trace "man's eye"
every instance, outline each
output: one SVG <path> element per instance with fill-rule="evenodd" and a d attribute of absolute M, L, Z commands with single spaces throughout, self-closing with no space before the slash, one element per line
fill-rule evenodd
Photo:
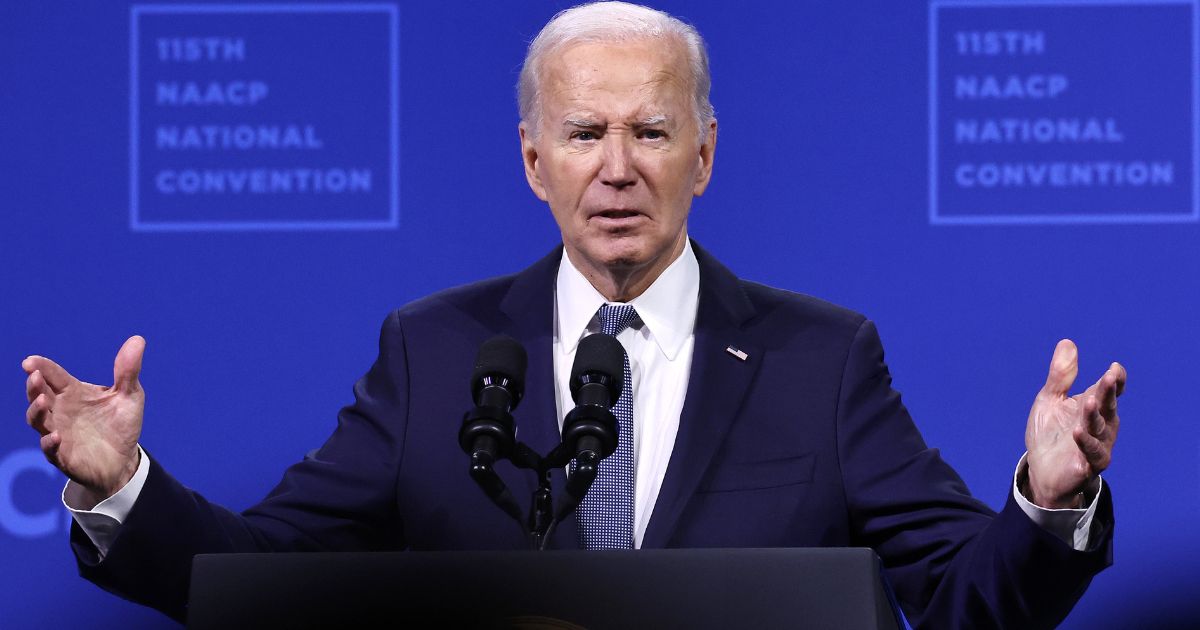
<path fill-rule="evenodd" d="M 589 141 L 595 140 L 597 138 L 596 134 L 590 131 L 579 131 L 572 134 L 572 138 L 576 140 Z"/>
<path fill-rule="evenodd" d="M 641 135 L 644 139 L 653 140 L 657 140 L 665 138 L 665 134 L 659 130 L 644 130 Z"/>

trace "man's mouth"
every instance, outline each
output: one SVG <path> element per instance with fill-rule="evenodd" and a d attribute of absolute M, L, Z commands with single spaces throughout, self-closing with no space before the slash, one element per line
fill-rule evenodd
<path fill-rule="evenodd" d="M 627 219 L 630 218 L 640 216 L 641 213 L 635 210 L 614 209 L 600 211 L 592 215 L 592 218 L 599 218 L 613 220 Z"/>

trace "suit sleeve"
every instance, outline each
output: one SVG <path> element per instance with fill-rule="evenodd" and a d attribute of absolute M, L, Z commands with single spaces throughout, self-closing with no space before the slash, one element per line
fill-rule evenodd
<path fill-rule="evenodd" d="M 322 447 L 288 469 L 280 482 L 262 502 L 240 514 L 209 502 L 171 477 L 152 457 L 147 482 L 103 561 L 77 524 L 72 529 L 71 543 L 82 576 L 129 600 L 155 608 L 180 621 L 185 620 L 192 557 L 200 553 L 401 549 L 404 545 L 403 524 L 397 512 L 396 477 L 404 446 L 408 393 L 404 336 L 397 312 L 386 318 L 381 332 L 378 358 L 367 374 L 355 384 L 355 403 L 340 411 L 337 428 Z"/>
<path fill-rule="evenodd" d="M 917 628 L 1030 628 L 1053 627 L 1065 617 L 1096 573 L 1111 564 L 1112 524 L 1111 496 L 1105 483 L 1089 549 L 1078 552 L 1032 522 L 1011 497 L 998 515 L 972 496 L 959 476 L 942 460 L 937 450 L 927 447 L 892 386 L 876 329 L 870 321 L 862 322 L 848 351 L 839 398 L 838 444 L 854 544 L 873 547 L 883 560 L 888 578 L 909 621 Z"/>

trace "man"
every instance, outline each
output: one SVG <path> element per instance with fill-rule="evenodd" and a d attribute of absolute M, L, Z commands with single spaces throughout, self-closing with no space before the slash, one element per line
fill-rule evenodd
<path fill-rule="evenodd" d="M 568 10 L 551 20 L 530 46 L 520 82 L 522 156 L 530 188 L 552 208 L 564 246 L 523 272 L 435 294 L 391 313 L 382 327 L 379 359 L 355 388 L 356 403 L 342 410 L 336 431 L 319 451 L 292 467 L 265 501 L 239 515 L 215 506 L 175 481 L 138 446 L 144 402 L 138 377 L 145 341 L 133 336 L 116 355 L 113 388 L 84 384 L 43 356 L 25 359 L 30 422 L 47 457 L 71 478 L 63 498 L 76 516 L 71 540 L 83 575 L 118 593 L 183 618 L 190 559 L 195 553 L 280 550 L 521 549 L 525 539 L 472 485 L 447 420 L 460 413 L 471 361 L 481 341 L 501 332 L 515 336 L 530 352 L 527 392 L 520 413 L 521 439 L 543 453 L 558 442 L 561 419 L 571 407 L 567 376 L 578 342 L 587 333 L 614 334 L 627 349 L 630 387 L 622 393 L 621 446 L 602 466 L 598 486 L 550 541 L 557 548 L 868 545 L 878 550 L 910 622 L 929 627 L 1050 625 L 1063 618 L 1093 574 L 1111 562 L 1111 498 L 1097 475 L 1108 466 L 1119 423 L 1116 401 L 1126 374 L 1116 363 L 1082 395 L 1067 397 L 1078 368 L 1075 346 L 1064 339 L 1055 350 L 1046 384 L 1033 403 L 1011 500 L 998 516 L 970 496 L 960 480 L 921 439 L 892 389 L 874 326 L 862 316 L 814 299 L 739 280 L 687 237 L 690 200 L 704 192 L 712 173 L 717 133 L 703 43 L 692 28 L 658 11 L 621 3 L 601 3 Z"/>

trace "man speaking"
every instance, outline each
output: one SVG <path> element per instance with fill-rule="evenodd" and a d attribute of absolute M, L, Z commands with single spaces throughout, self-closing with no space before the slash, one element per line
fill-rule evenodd
<path fill-rule="evenodd" d="M 1050 626 L 1064 617 L 1094 574 L 1111 562 L 1112 501 L 1098 474 L 1109 465 L 1126 371 L 1116 363 L 1081 395 L 1067 396 L 1077 374 L 1076 347 L 1065 339 L 1054 350 L 1046 383 L 1034 399 L 1009 501 L 998 515 L 970 495 L 959 478 L 921 438 L 891 385 L 875 326 L 862 316 L 816 299 L 741 280 L 687 237 L 688 208 L 712 177 L 718 125 L 708 98 L 710 82 L 704 44 L 693 27 L 653 9 L 615 2 L 583 5 L 557 15 L 530 44 L 519 82 L 521 152 L 529 186 L 548 205 L 561 232 L 562 246 L 520 273 L 443 291 L 395 310 L 383 324 L 377 361 L 355 387 L 355 402 L 341 411 L 335 432 L 321 448 L 290 468 L 267 499 L 239 515 L 210 503 L 178 482 L 139 446 L 144 396 L 138 378 L 145 341 L 132 336 L 117 353 L 112 388 L 81 383 L 47 357 L 27 357 L 28 423 L 40 434 L 43 453 L 70 478 L 63 499 L 76 517 L 71 541 L 83 576 L 128 598 L 184 618 L 191 558 L 197 553 L 266 551 L 520 549 L 528 543 L 467 477 L 452 421 L 462 413 L 472 361 L 481 343 L 499 333 L 514 336 L 530 353 L 520 439 L 542 453 L 558 443 L 563 416 L 572 408 L 569 375 L 579 341 L 590 334 L 614 335 L 627 352 L 626 386 L 614 411 L 620 429 L 616 452 L 602 463 L 593 490 L 549 542 L 555 548 L 870 546 L 877 551 L 910 622 L 925 627 Z"/>

